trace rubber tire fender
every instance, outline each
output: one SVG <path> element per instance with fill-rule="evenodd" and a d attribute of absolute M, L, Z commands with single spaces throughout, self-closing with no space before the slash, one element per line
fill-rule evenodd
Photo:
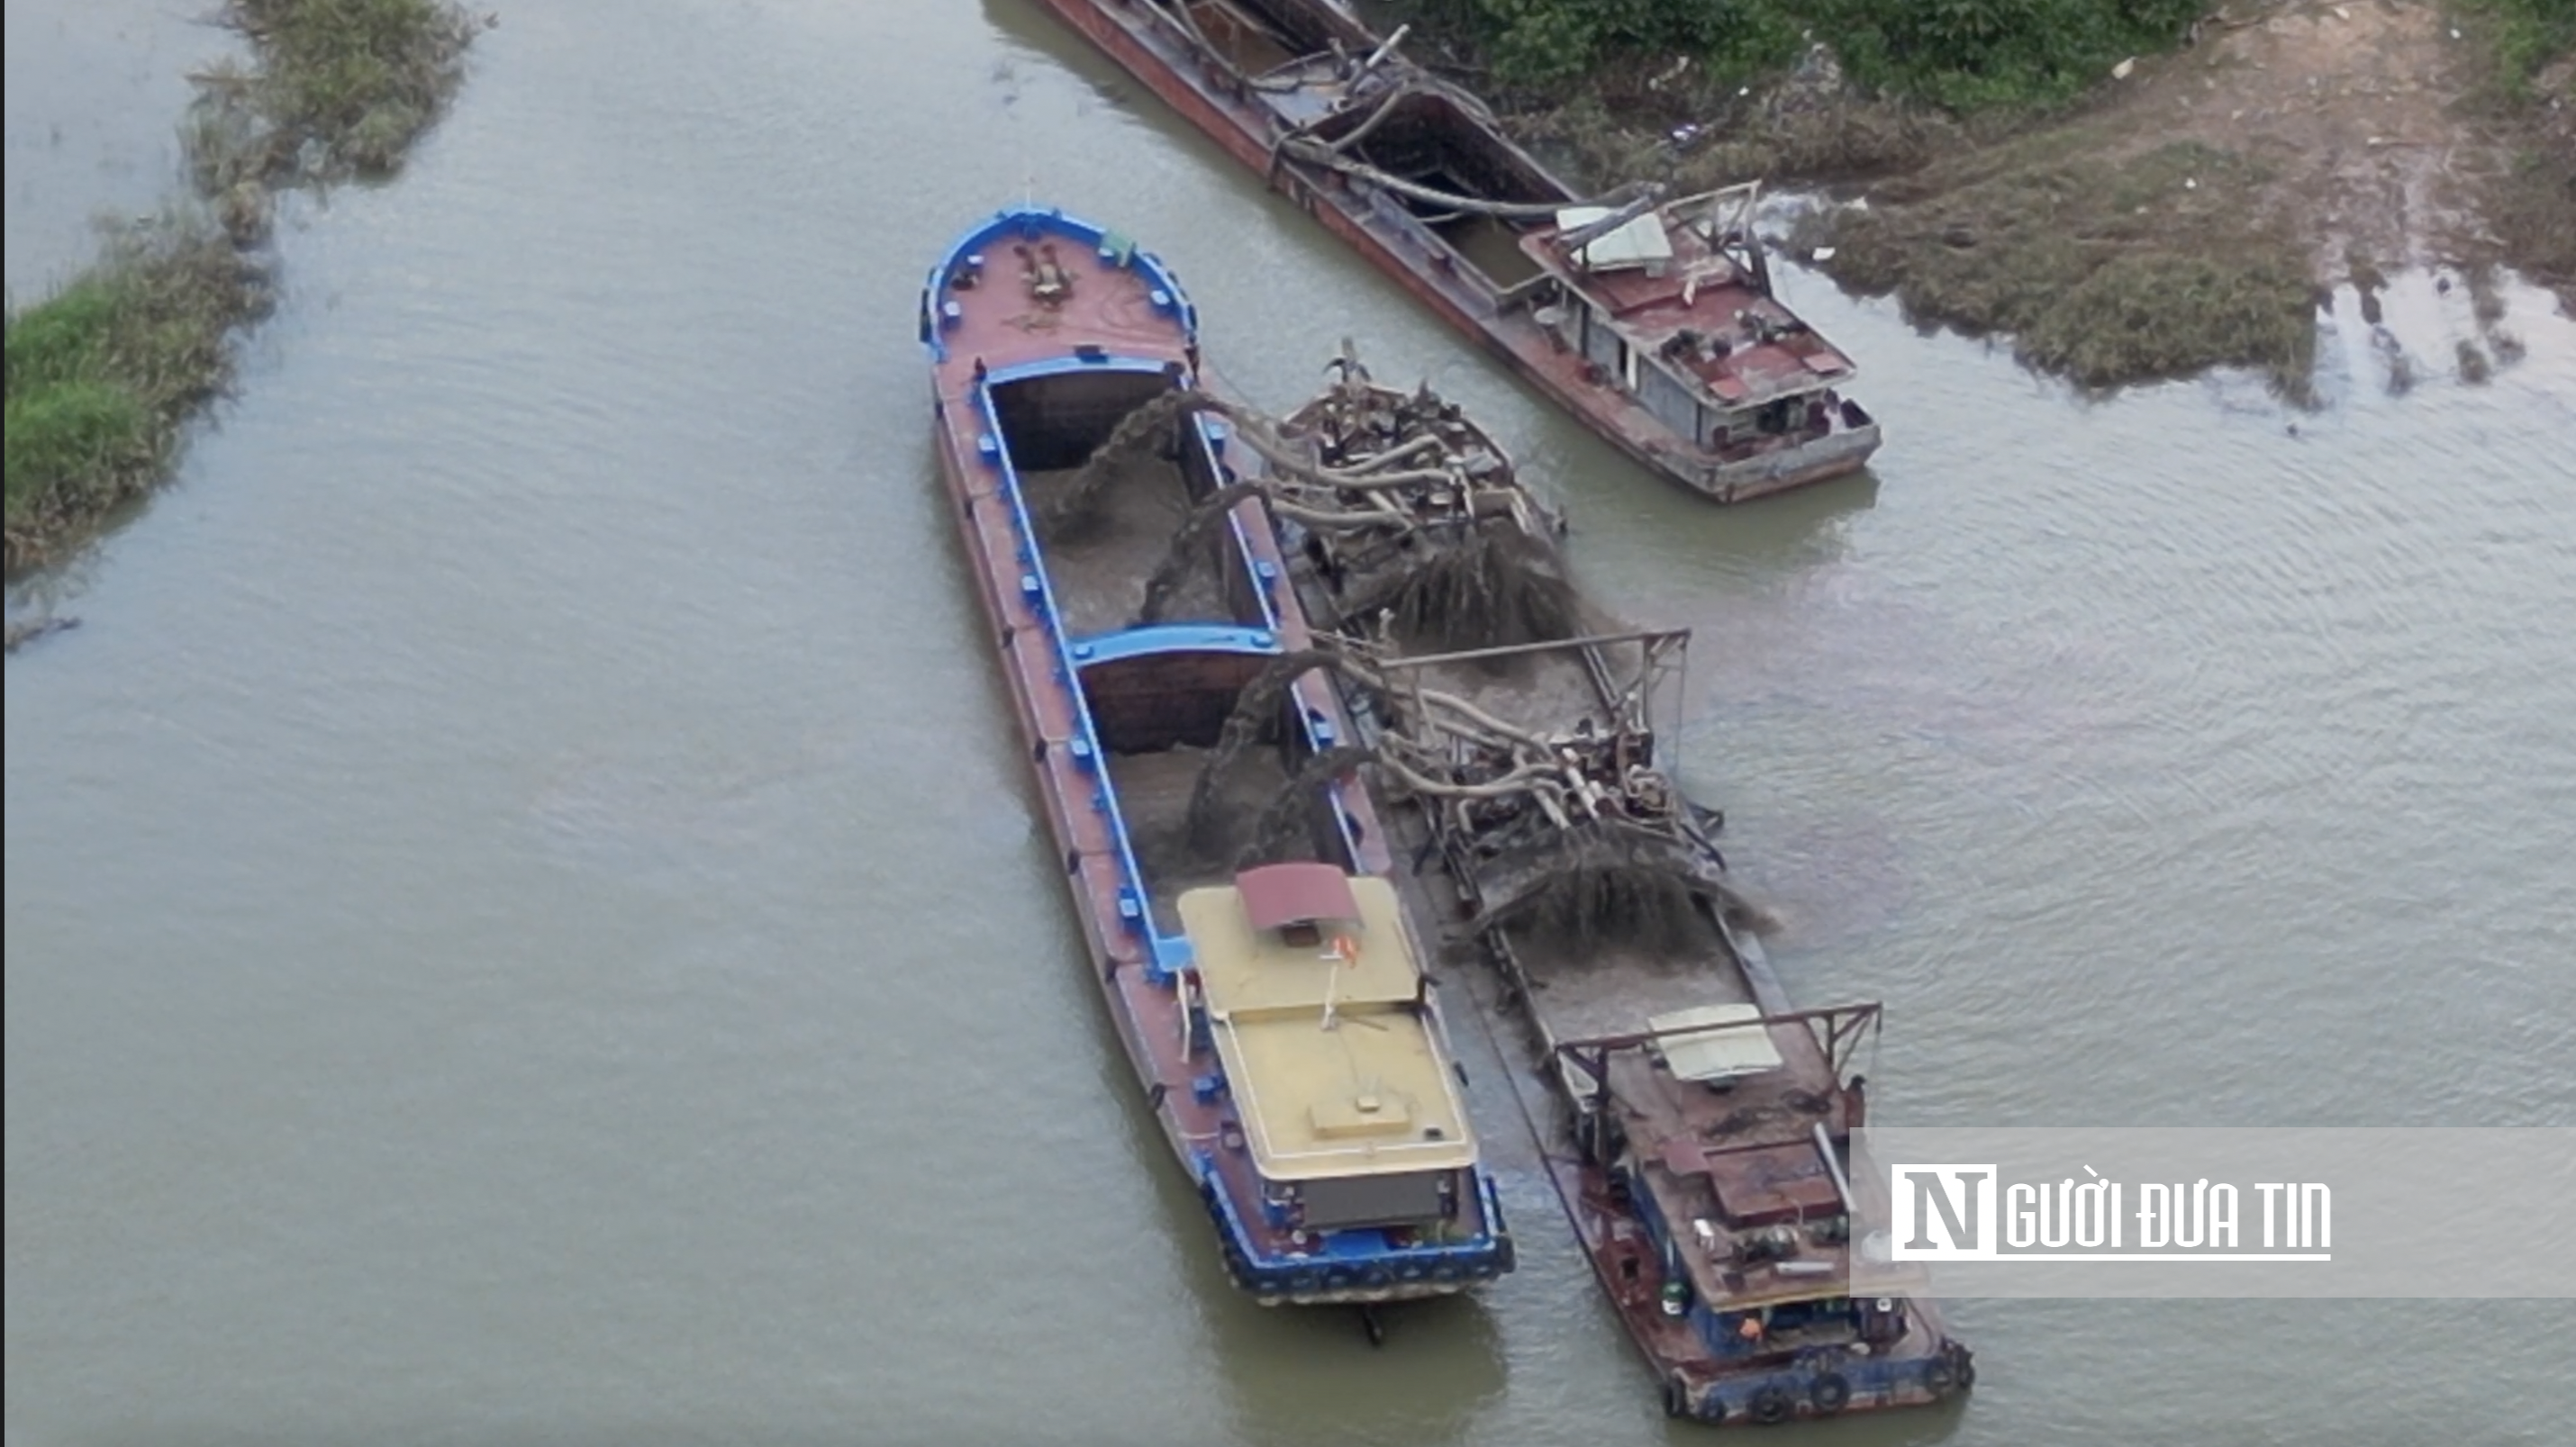
<path fill-rule="evenodd" d="M 1810 1389 L 1810 1400 L 1817 1415 L 1830 1415 L 1841 1412 L 1850 1403 L 1853 1393 L 1849 1381 L 1839 1373 L 1825 1370 L 1815 1378 Z"/>
<path fill-rule="evenodd" d="M 1766 1386 L 1754 1393 L 1748 1405 L 1748 1415 L 1753 1422 L 1763 1425 L 1776 1425 L 1790 1419 L 1794 1414 L 1794 1403 L 1788 1392 L 1777 1386 Z"/>
<path fill-rule="evenodd" d="M 1665 1377 L 1662 1387 L 1662 1405 L 1667 1418 L 1685 1419 L 1691 1416 L 1691 1393 L 1687 1383 L 1679 1374 Z"/>
<path fill-rule="evenodd" d="M 1926 1364 L 1922 1377 L 1925 1388 L 1937 1399 L 1947 1397 L 1957 1384 L 1957 1373 L 1951 1360 L 1946 1355 L 1934 1358 Z"/>

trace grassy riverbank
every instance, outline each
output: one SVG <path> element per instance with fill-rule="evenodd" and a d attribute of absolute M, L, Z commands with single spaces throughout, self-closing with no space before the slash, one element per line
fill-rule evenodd
<path fill-rule="evenodd" d="M 44 301 L 8 312 L 6 335 L 6 566 L 11 573 L 55 560 L 169 475 L 184 424 L 227 386 L 232 373 L 231 335 L 266 311 L 270 294 L 266 240 L 277 191 L 392 173 L 413 141 L 437 119 L 462 79 L 464 53 L 481 24 L 444 0 L 233 0 L 222 19 L 250 42 L 251 62 L 223 64 L 198 77 L 201 92 L 180 134 L 193 192 L 156 220 L 113 230 L 98 262 Z"/>
<path fill-rule="evenodd" d="M 6 333 L 6 538 L 10 565 L 43 561 L 92 524 L 139 497 L 166 473 L 182 422 L 221 391 L 232 371 L 228 333 L 263 310 L 268 292 L 264 271 L 209 222 L 192 212 L 122 230 L 110 240 L 105 258 L 50 300 L 9 317 Z"/>

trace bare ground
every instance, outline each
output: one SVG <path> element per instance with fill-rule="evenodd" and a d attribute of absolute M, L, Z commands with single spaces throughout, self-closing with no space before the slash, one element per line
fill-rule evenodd
<path fill-rule="evenodd" d="M 2337 278 L 2358 256 L 2380 266 L 2439 265 L 2500 242 L 2483 217 L 2483 183 L 2510 169 L 2511 138 L 2460 102 L 2479 85 L 2480 55 L 2439 7 L 2419 0 L 2297 0 L 2261 5 L 2240 0 L 2203 22 L 2199 44 L 2171 56 L 2142 60 L 2089 125 L 2127 153 L 2181 139 L 2243 154 L 2264 170 L 2263 202 L 2295 220 L 2321 280 Z"/>
<path fill-rule="evenodd" d="M 1756 176 L 1854 184 L 1866 203 L 1811 217 L 1798 236 L 1840 280 L 1866 292 L 1895 294 L 1918 321 L 2006 335 L 2031 364 L 2097 387 L 2237 363 L 2266 371 L 2286 393 L 2304 392 L 2321 291 L 2349 280 L 2369 293 L 2389 268 L 2460 265 L 2482 289 L 2489 264 L 2514 264 L 2576 306 L 2576 66 L 2564 61 L 2539 78 L 2532 95 L 2508 99 L 2497 85 L 2491 47 L 2432 0 L 2233 0 L 2202 20 L 2184 49 L 2123 64 L 2076 110 L 2040 124 L 2006 128 L 1853 95 L 1821 50 L 1789 81 L 1760 96 L 1680 96 L 1624 74 L 1601 77 L 1592 97 L 1520 120 L 1522 131 L 1587 174 L 1657 174 L 1686 187 Z M 1709 117 L 1715 140 L 1681 156 L 1658 140 L 1678 118 Z"/>

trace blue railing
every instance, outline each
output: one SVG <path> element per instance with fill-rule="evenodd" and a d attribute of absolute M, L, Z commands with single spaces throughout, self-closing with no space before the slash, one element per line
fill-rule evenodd
<path fill-rule="evenodd" d="M 1256 1290 L 1305 1291 L 1408 1284 L 1422 1280 L 1469 1282 L 1499 1275 L 1516 1265 L 1516 1251 L 1505 1224 L 1494 1179 L 1481 1165 L 1465 1172 L 1475 1185 L 1484 1229 L 1463 1241 L 1397 1247 L 1388 1243 L 1383 1229 L 1365 1228 L 1322 1234 L 1307 1253 L 1260 1253 L 1251 1245 L 1256 1239 L 1221 1180 L 1215 1159 L 1203 1150 L 1193 1153 L 1211 1213 L 1244 1254 Z M 1362 1279 L 1369 1268 L 1386 1273 L 1376 1281 Z"/>
<path fill-rule="evenodd" d="M 1273 594 L 1286 583 L 1278 566 L 1258 555 L 1243 520 L 1237 515 L 1227 520 L 1234 544 L 1252 582 L 1252 592 L 1265 626 L 1276 630 L 1281 616 Z M 1336 829 L 1353 869 L 1360 865 L 1359 842 L 1363 833 L 1350 812 L 1341 784 L 1333 784 L 1328 790 Z M 1224 422 L 1201 417 L 1199 435 L 1211 478 L 1221 481 L 1229 475 L 1222 461 L 1226 431 Z M 1331 720 L 1298 698 L 1301 722 L 1310 748 L 1319 753 L 1336 745 L 1340 738 Z"/>
<path fill-rule="evenodd" d="M 989 373 L 975 394 L 984 430 L 978 438 L 979 461 L 1000 473 L 1000 494 L 1009 506 L 1015 538 L 1015 560 L 1022 571 L 1016 586 L 1053 646 L 1055 680 L 1068 697 L 1076 728 L 1067 745 L 1079 769 L 1092 779 L 1092 807 L 1106 815 L 1118 858 L 1119 880 L 1118 907 L 1122 925 L 1142 931 L 1153 951 L 1151 967 L 1158 978 L 1170 973 L 1162 938 L 1152 925 L 1149 897 L 1116 796 L 1107 775 L 1105 758 L 1086 696 L 1077 681 L 1079 664 L 1072 651 L 1076 641 L 1067 634 L 1030 518 L 1015 463 L 1004 440 L 992 389 L 1005 382 L 1075 371 L 1112 371 L 1162 375 L 1165 363 L 1151 359 L 1104 357 L 1097 360 L 1053 359 Z"/>
<path fill-rule="evenodd" d="M 1078 732 L 1068 746 L 1095 783 L 1093 805 L 1107 815 L 1119 849 L 1121 921 L 1146 935 L 1158 978 L 1187 965 L 1192 955 L 1184 939 L 1163 935 L 1153 922 L 1147 887 L 1106 772 L 1102 748 L 1077 676 L 1087 660 L 1073 655 L 1074 640 L 1067 636 L 995 408 L 993 388 L 1012 381 L 1087 370 L 1166 374 L 1167 361 L 1115 356 L 1097 350 L 990 371 L 979 379 L 979 461 L 998 470 L 1013 519 L 1021 592 L 1055 646 L 1060 680 L 1069 689 Z M 1100 256 L 1143 275 L 1154 303 L 1170 315 L 1186 348 L 1196 346 L 1197 314 L 1173 271 L 1156 256 L 1104 227 L 1067 215 L 1059 208 L 1007 207 L 954 243 L 926 277 L 919 321 L 921 338 L 936 363 L 948 360 L 944 331 L 962 317 L 963 304 L 948 295 L 950 280 L 962 270 L 981 271 L 985 246 L 1016 234 L 1025 241 L 1053 234 L 1093 247 Z M 1249 575 L 1262 630 L 1271 636 L 1265 651 L 1275 652 L 1280 613 L 1274 591 L 1286 583 L 1277 566 L 1258 556 L 1242 518 L 1227 520 L 1235 547 Z M 1201 413 L 1190 420 L 1211 478 L 1222 479 L 1226 423 Z M 1329 789 L 1334 825 L 1348 859 L 1358 865 L 1362 835 L 1339 784 Z M 1333 721 L 1298 697 L 1298 710 L 1308 746 L 1319 752 L 1341 742 Z M 1195 378 L 1183 375 L 1180 385 L 1195 386 Z"/>

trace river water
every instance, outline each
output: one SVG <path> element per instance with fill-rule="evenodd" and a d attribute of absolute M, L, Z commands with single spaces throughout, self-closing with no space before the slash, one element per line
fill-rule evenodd
<path fill-rule="evenodd" d="M 1089 992 L 934 479 L 914 288 L 949 237 L 996 204 L 1034 193 L 1145 238 L 1192 287 L 1221 379 L 1274 409 L 1303 398 L 1346 333 L 1386 378 L 1427 376 L 1482 417 L 1571 508 L 1587 585 L 1636 621 L 1694 627 L 1688 781 L 1730 813 L 1731 858 L 1786 922 L 1775 953 L 1801 1001 L 1885 1000 L 1874 1113 L 1918 1125 L 2507 1125 L 2575 1122 L 2576 327 L 2529 289 L 2505 293 L 2526 355 L 2476 386 L 2451 371 L 2470 303 L 2417 274 L 2388 303 L 2423 380 L 2394 396 L 2348 294 L 2324 340 L 2323 406 L 2294 413 L 2229 377 L 2088 400 L 1794 271 L 1790 299 L 1859 358 L 1891 440 L 1870 476 L 1739 511 L 1706 507 L 1640 474 L 1522 391 L 1023 0 L 562 0 L 506 6 L 457 109 L 396 186 L 345 191 L 289 217 L 284 305 L 174 487 L 47 595 L 86 624 L 9 662 L 6 719 L 6 1430 L 19 1443 L 1578 1443 L 1683 1441 L 1592 1289 L 1502 1091 L 1479 1101 L 1524 1245 L 1524 1270 L 1474 1299 L 1403 1312 L 1377 1351 L 1344 1318 L 1260 1312 L 1233 1294 Z M 1798 1430 L 1813 1444 L 2556 1442 L 2576 1413 L 2566 1302 L 1964 1302 L 1950 1307 L 1983 1372 L 1965 1407 Z M 168 165 L 175 73 L 222 46 L 186 0 L 8 8 L 8 284 L 24 297 L 83 256 L 90 212 L 148 206 Z"/>

